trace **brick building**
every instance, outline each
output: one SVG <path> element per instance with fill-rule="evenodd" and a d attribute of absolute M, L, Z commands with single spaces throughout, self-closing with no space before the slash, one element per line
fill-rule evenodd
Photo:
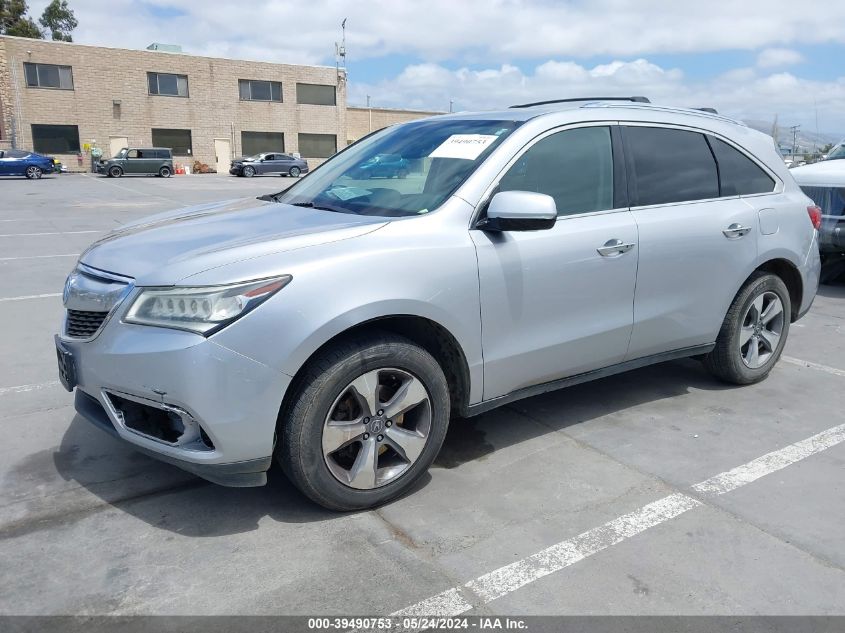
<path fill-rule="evenodd" d="M 155 50 L 130 50 L 0 36 L 0 147 L 14 146 L 55 156 L 72 169 L 87 169 L 91 162 L 87 146 L 99 148 L 108 157 L 124 146 L 160 146 L 173 148 L 175 162 L 192 165 L 195 159 L 225 173 L 231 157 L 273 150 L 297 153 L 315 165 L 347 144 L 346 80 L 343 69 L 222 59 L 181 54 L 160 46 Z"/>

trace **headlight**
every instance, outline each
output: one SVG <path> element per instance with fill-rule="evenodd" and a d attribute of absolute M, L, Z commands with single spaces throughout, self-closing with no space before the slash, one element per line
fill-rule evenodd
<path fill-rule="evenodd" d="M 136 297 L 123 320 L 130 323 L 187 330 L 208 336 L 244 315 L 268 299 L 292 280 L 290 274 L 280 277 L 223 286 L 157 288 L 145 289 Z"/>

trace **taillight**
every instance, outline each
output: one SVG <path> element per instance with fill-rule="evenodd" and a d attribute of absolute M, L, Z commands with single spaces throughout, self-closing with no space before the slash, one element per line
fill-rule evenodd
<path fill-rule="evenodd" d="M 822 212 L 821 208 L 815 205 L 806 207 L 812 224 L 816 230 L 820 229 L 821 225 L 822 216 Z"/>

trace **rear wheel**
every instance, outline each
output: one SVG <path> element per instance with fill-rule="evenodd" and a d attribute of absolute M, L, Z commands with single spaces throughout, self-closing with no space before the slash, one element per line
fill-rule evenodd
<path fill-rule="evenodd" d="M 42 169 L 34 165 L 31 165 L 26 168 L 25 173 L 26 178 L 31 179 L 39 179 L 42 177 L 43 173 Z"/>
<path fill-rule="evenodd" d="M 242 172 L 244 177 L 252 177 L 255 175 L 255 171 L 254 167 L 250 166 L 245 166 Z"/>
<path fill-rule="evenodd" d="M 165 178 L 169 178 L 171 175 L 171 169 L 167 166 L 162 166 L 159 171 L 159 176 Z"/>
<path fill-rule="evenodd" d="M 289 174 L 290 176 L 296 178 L 300 176 L 301 170 L 299 167 L 290 167 Z"/>
<path fill-rule="evenodd" d="M 717 339 L 716 348 L 704 358 L 705 366 L 715 375 L 726 382 L 743 385 L 761 381 L 766 377 L 779 359 L 786 341 L 790 324 L 791 306 L 789 293 L 783 281 L 776 275 L 760 272 L 750 278 L 737 295 L 728 311 Z"/>
<path fill-rule="evenodd" d="M 441 367 L 428 352 L 407 339 L 384 332 L 365 339 L 351 340 L 329 348 L 310 361 L 293 400 L 280 417 L 276 458 L 294 484 L 316 503 L 335 510 L 356 510 L 380 505 L 402 494 L 426 471 L 438 453 L 448 428 L 450 404 L 447 383 Z"/>
<path fill-rule="evenodd" d="M 108 175 L 112 177 L 117 178 L 121 177 L 123 175 L 123 171 L 120 167 L 116 166 L 112 166 L 108 171 Z"/>

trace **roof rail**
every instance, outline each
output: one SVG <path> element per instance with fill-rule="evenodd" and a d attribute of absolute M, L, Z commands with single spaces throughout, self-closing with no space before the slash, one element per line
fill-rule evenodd
<path fill-rule="evenodd" d="M 560 99 L 513 105 L 509 108 L 523 108 L 560 103 L 591 101 L 622 101 L 640 103 L 650 103 L 649 99 L 643 96 L 619 97 L 617 96 L 613 97 L 590 97 L 570 98 Z"/>
<path fill-rule="evenodd" d="M 718 114 L 718 112 L 715 108 L 709 107 L 700 107 L 698 108 L 691 108 L 694 110 L 705 112 L 713 114 Z"/>

